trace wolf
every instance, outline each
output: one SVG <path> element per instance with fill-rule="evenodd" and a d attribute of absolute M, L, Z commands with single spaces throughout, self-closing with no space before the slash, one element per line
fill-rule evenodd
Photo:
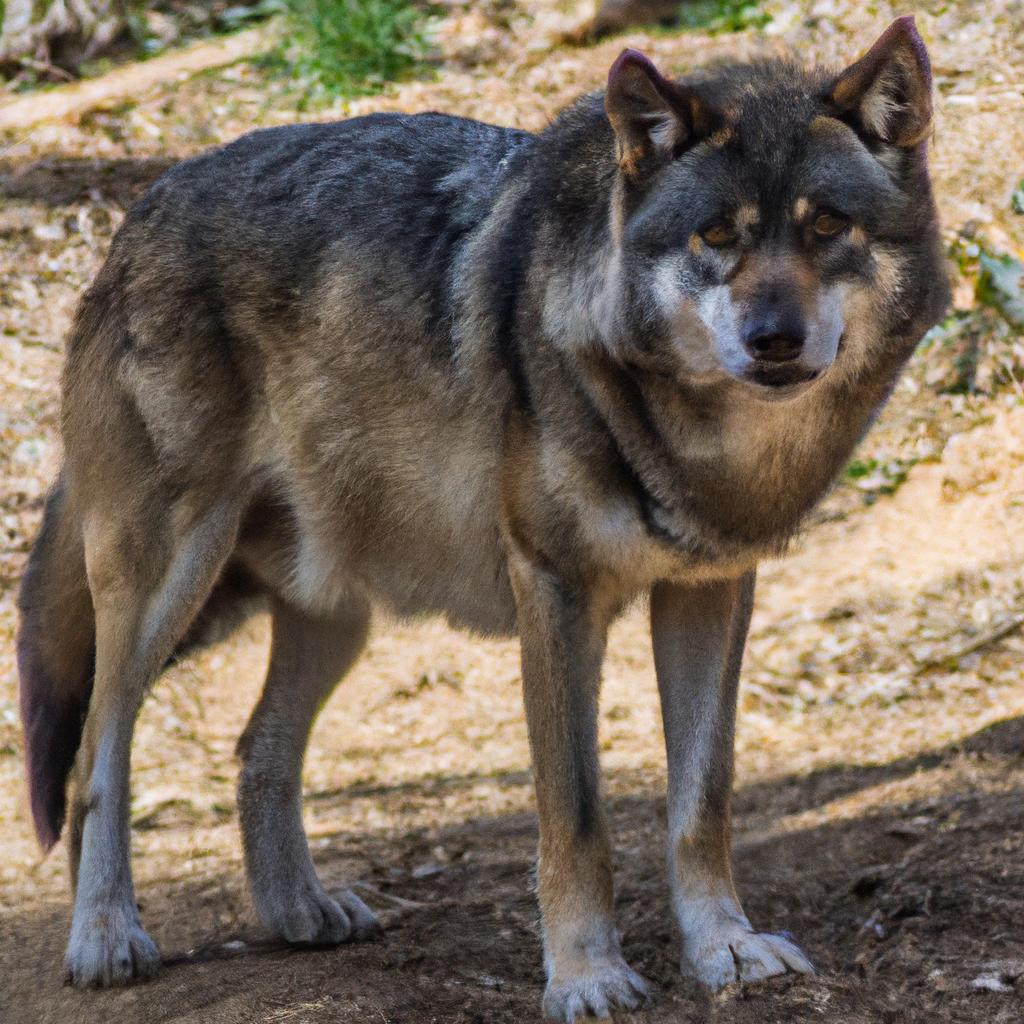
<path fill-rule="evenodd" d="M 482 635 L 518 635 L 539 821 L 538 883 L 548 1017 L 567 1022 L 640 1005 L 649 987 L 623 960 L 613 916 L 613 880 L 596 745 L 599 679 L 609 625 L 629 602 L 647 595 L 667 754 L 668 872 L 684 971 L 712 989 L 812 967 L 790 938 L 755 930 L 742 909 L 730 871 L 730 800 L 737 684 L 759 560 L 781 554 L 885 401 L 915 345 L 948 304 L 948 286 L 927 165 L 932 93 L 928 55 L 911 18 L 899 18 L 858 61 L 841 71 L 771 61 L 713 66 L 673 81 L 633 49 L 615 60 L 604 91 L 580 98 L 537 135 L 429 112 L 261 130 L 170 169 L 129 213 L 74 319 L 62 381 L 63 461 L 21 586 L 18 654 L 31 806 L 42 847 L 56 843 L 66 814 L 75 906 L 64 967 L 75 986 L 122 984 L 154 974 L 160 955 L 139 921 L 129 861 L 129 762 L 134 720 L 147 690 L 169 660 L 241 616 L 255 596 L 270 606 L 273 645 L 264 689 L 241 738 L 238 800 L 248 879 L 261 921 L 291 944 L 331 944 L 372 935 L 377 921 L 355 893 L 328 896 L 313 867 L 301 821 L 301 761 L 315 714 L 363 648 L 373 608 L 404 616 L 434 613 Z"/>

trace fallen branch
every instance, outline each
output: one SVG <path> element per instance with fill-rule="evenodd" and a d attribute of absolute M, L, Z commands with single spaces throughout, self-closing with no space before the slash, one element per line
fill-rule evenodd
<path fill-rule="evenodd" d="M 262 27 L 210 40 L 202 40 L 189 46 L 143 62 L 137 62 L 111 71 L 98 78 L 69 83 L 44 92 L 34 92 L 0 102 L 0 131 L 22 131 L 44 121 L 55 121 L 79 117 L 93 109 L 128 99 L 137 100 L 145 91 L 190 75 L 252 57 L 272 44 L 272 36 Z"/>
<path fill-rule="evenodd" d="M 425 903 L 411 900 L 396 896 L 392 894 L 384 892 L 369 884 L 361 881 L 352 882 L 352 888 L 358 888 L 374 896 L 393 903 L 398 906 L 408 909 L 427 909 L 432 905 Z"/>
<path fill-rule="evenodd" d="M 75 81 L 77 77 L 66 70 L 51 63 L 27 57 L 22 57 L 17 60 L 19 65 L 34 71 L 40 72 L 54 78 L 58 78 L 68 82 Z"/>
<path fill-rule="evenodd" d="M 919 663 L 915 669 L 914 674 L 919 675 L 934 669 L 945 667 L 989 646 L 1005 638 L 1024 626 L 1024 612 L 1004 621 L 991 629 L 973 638 L 965 644 L 929 658 Z"/>

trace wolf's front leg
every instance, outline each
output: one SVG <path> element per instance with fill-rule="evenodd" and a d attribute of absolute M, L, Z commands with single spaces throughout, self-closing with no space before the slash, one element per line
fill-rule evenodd
<path fill-rule="evenodd" d="M 812 973 L 812 965 L 797 947 L 782 936 L 755 932 L 741 907 L 732 882 L 730 805 L 733 774 L 734 728 L 739 671 L 752 608 L 754 573 L 740 579 L 689 587 L 661 583 L 652 590 L 651 623 L 668 758 L 669 870 L 674 906 L 682 935 L 682 969 L 715 991 L 737 980 L 752 981 L 791 971 Z"/>
<path fill-rule="evenodd" d="M 613 890 L 609 842 L 600 798 L 597 747 L 597 696 L 607 622 L 597 615 L 581 589 L 523 557 L 515 557 L 511 568 L 518 609 L 526 713 L 535 777 L 540 829 L 538 876 L 547 981 L 543 1010 L 548 1018 L 568 1022 L 587 1016 L 608 1018 L 614 1010 L 635 1008 L 646 998 L 647 986 L 622 958 L 613 918 Z"/>

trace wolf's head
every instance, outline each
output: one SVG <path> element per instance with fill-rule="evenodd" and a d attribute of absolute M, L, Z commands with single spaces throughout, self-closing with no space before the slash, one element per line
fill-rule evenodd
<path fill-rule="evenodd" d="M 616 296 L 602 330 L 628 357 L 654 363 L 691 385 L 739 381 L 760 398 L 792 398 L 826 375 L 853 377 L 886 346 L 902 345 L 902 356 L 941 313 L 948 298 L 926 164 L 926 139 L 931 125 L 931 77 L 926 49 L 910 17 L 897 20 L 862 58 L 843 72 L 807 71 L 779 61 L 717 67 L 680 81 L 668 81 L 643 54 L 627 49 L 612 66 L 604 105 L 615 135 L 619 168 L 612 214 L 614 254 L 606 272 Z"/>

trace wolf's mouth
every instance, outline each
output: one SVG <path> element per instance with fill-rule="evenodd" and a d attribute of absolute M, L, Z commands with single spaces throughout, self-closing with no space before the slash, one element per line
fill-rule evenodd
<path fill-rule="evenodd" d="M 814 380 L 820 375 L 821 371 L 797 366 L 762 365 L 754 366 L 747 374 L 747 379 L 760 386 L 774 390 L 782 390 L 791 389 L 809 383 Z"/>

